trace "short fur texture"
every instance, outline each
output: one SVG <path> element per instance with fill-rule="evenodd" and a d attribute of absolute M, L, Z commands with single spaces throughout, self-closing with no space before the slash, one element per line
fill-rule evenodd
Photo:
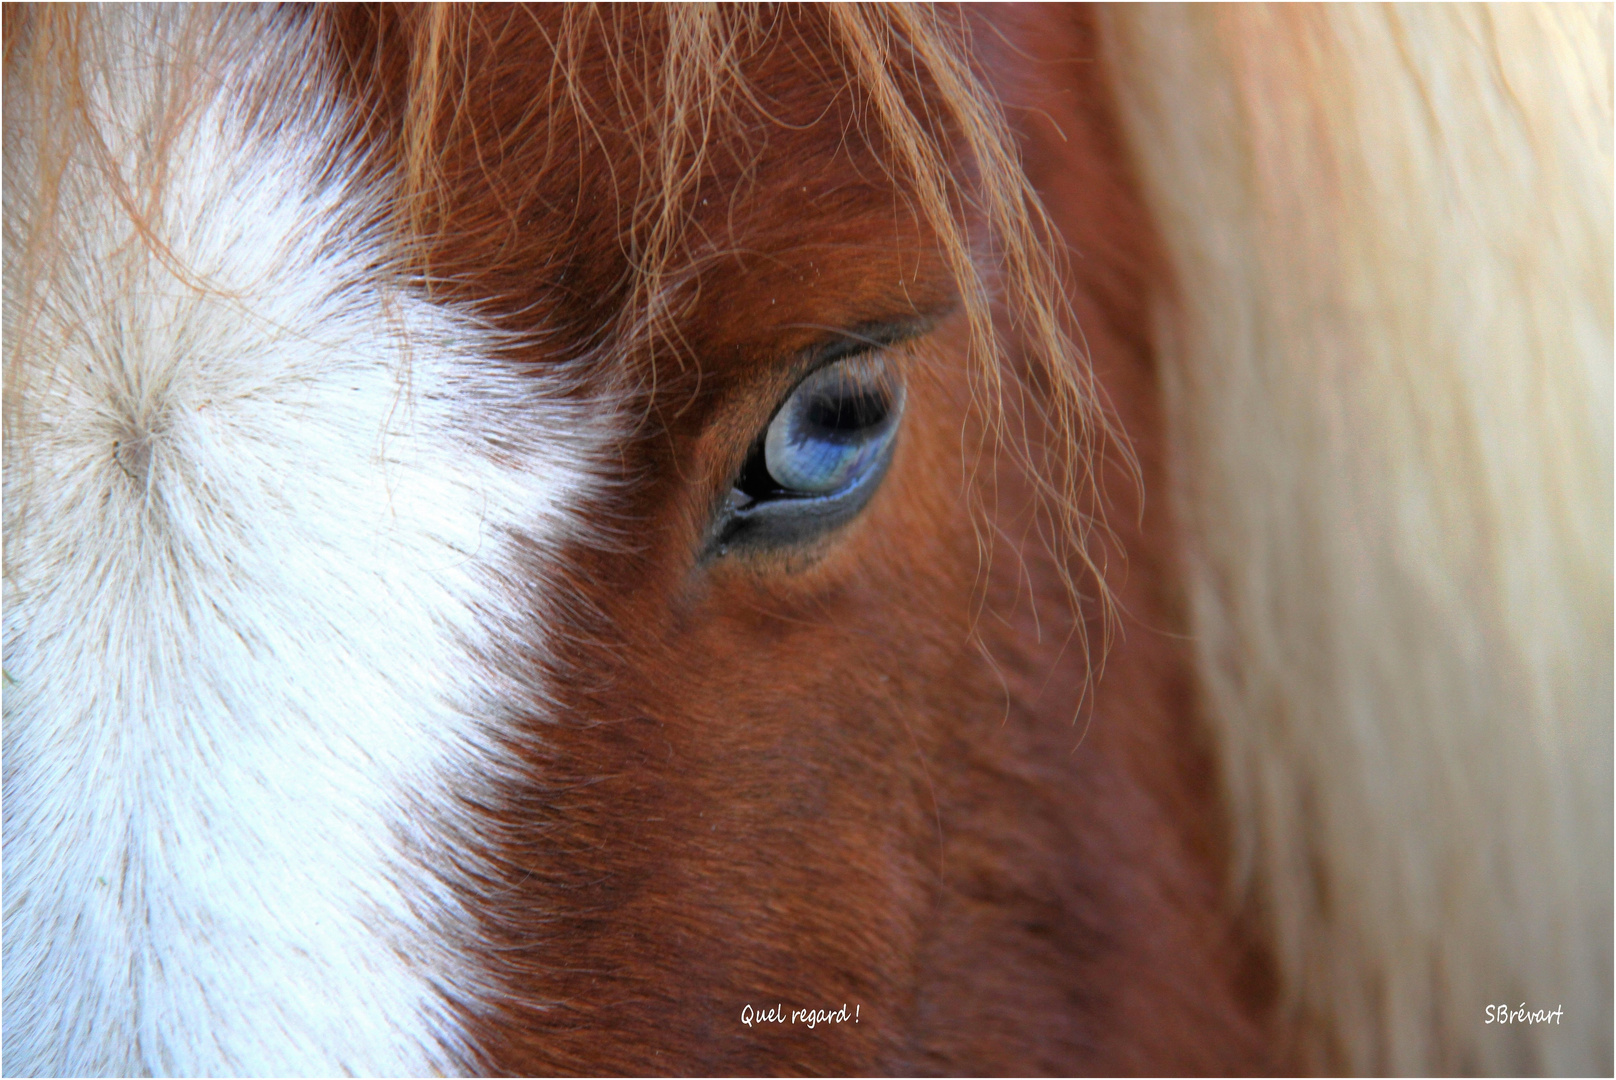
<path fill-rule="evenodd" d="M 448 1003 L 477 981 L 457 945 L 470 923 L 444 868 L 463 799 L 499 772 L 488 742 L 500 709 L 485 654 L 492 627 L 511 620 L 496 573 L 511 528 L 551 545 L 570 536 L 609 425 L 499 368 L 500 336 L 476 320 L 401 292 L 388 280 L 375 193 L 354 165 L 309 28 L 250 11 L 199 21 L 194 11 L 114 9 L 77 29 L 93 78 L 85 107 L 119 176 L 143 203 L 143 239 L 88 149 L 65 161 L 54 210 L 69 226 L 45 281 L 23 277 L 26 226 L 38 223 L 40 99 L 8 92 L 5 147 L 7 374 L 15 396 L 5 480 L 5 1067 L 10 1074 L 370 1073 L 456 1070 L 465 1052 Z M 25 335 L 15 308 L 32 286 L 43 298 Z M 254 103 L 274 106 L 273 128 L 253 123 Z"/>

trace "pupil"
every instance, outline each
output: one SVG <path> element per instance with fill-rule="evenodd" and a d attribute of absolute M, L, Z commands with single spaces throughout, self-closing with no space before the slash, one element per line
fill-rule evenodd
<path fill-rule="evenodd" d="M 885 395 L 872 390 L 857 390 L 833 396 L 816 397 L 809 404 L 804 418 L 809 425 L 827 432 L 855 432 L 878 424 L 886 418 L 889 406 Z"/>

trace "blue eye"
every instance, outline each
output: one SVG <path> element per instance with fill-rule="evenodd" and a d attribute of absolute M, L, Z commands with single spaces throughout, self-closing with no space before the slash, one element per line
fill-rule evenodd
<path fill-rule="evenodd" d="M 764 441 L 764 464 L 770 477 L 785 491 L 816 495 L 831 494 L 854 483 L 875 465 L 888 446 L 896 429 L 900 400 L 885 374 L 885 366 L 878 357 L 843 360 L 820 369 L 802 382 L 783 405 L 767 429 Z"/>
<path fill-rule="evenodd" d="M 735 549 L 756 550 L 809 542 L 852 519 L 876 492 L 890 462 L 905 395 L 880 352 L 828 363 L 804 379 L 782 404 L 752 452 L 716 521 L 709 550 L 720 555 Z"/>

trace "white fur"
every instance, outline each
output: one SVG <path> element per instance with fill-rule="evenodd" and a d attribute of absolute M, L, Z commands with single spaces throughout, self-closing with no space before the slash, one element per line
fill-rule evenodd
<path fill-rule="evenodd" d="M 1191 536 L 1190 597 L 1206 703 L 1217 729 L 1243 858 L 1275 931 L 1289 999 L 1315 1035 L 1316 1065 L 1349 1071 L 1610 1073 L 1612 1066 L 1612 299 L 1611 8 L 1129 8 L 1110 22 L 1124 117 L 1172 259 L 1180 295 L 1159 320 L 1182 516 Z M 1487 1025 L 1487 1004 L 1565 1010 L 1559 1026 Z"/>
<path fill-rule="evenodd" d="M 332 91 L 319 75 L 319 44 L 258 14 L 232 13 L 219 30 L 186 40 L 187 13 L 102 9 L 91 41 L 91 109 L 115 163 L 172 259 L 138 237 L 86 147 L 75 149 L 61 186 L 59 258 L 28 265 L 20 239 L 38 224 L 44 90 L 8 91 L 5 152 L 8 439 L 5 473 L 4 1066 L 8 1073 L 415 1073 L 461 1067 L 463 1049 L 445 999 L 466 999 L 476 974 L 455 950 L 476 933 L 441 873 L 455 792 L 479 795 L 492 767 L 483 735 L 498 724 L 491 627 L 523 623 L 499 570 L 507 528 L 518 528 L 544 548 L 569 534 L 607 426 L 536 379 L 499 368 L 499 338 L 473 320 L 386 286 L 377 194 L 358 188 L 352 161 L 317 179 L 335 157 Z M 283 121 L 274 139 L 244 132 L 242 103 L 266 91 Z M 173 99 L 177 55 L 201 58 L 199 81 Z M 171 99 L 200 102 L 163 144 Z"/>

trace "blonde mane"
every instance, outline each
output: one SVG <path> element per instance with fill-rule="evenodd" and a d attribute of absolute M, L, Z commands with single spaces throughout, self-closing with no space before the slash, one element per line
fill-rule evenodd
<path fill-rule="evenodd" d="M 1611 7 L 1125 9 L 1108 20 L 1124 114 L 1177 277 L 1177 294 L 1160 302 L 1157 330 L 1168 394 L 1178 506 L 1192 544 L 1186 561 L 1200 681 L 1217 734 L 1236 831 L 1239 880 L 1259 901 L 1274 932 L 1291 1010 L 1309 1025 L 1316 1066 L 1358 1073 L 1605 1073 L 1611 1071 L 1612 383 Z M 1561 1025 L 1487 1024 L 1486 1005 L 1565 1010 Z"/>

